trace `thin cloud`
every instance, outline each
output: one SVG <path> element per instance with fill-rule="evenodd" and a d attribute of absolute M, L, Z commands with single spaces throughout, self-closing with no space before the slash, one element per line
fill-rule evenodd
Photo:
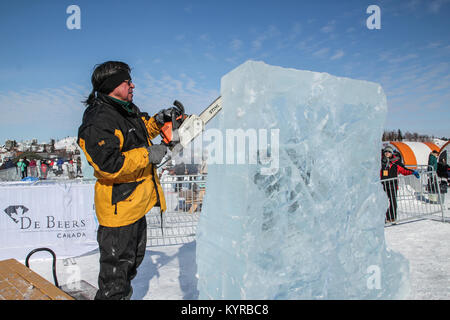
<path fill-rule="evenodd" d="M 405 8 L 411 11 L 415 11 L 419 6 L 420 4 L 420 0 L 412 0 L 407 3 L 406 2 Z"/>
<path fill-rule="evenodd" d="M 169 107 L 175 99 L 180 101 L 185 105 L 187 114 L 195 113 L 197 114 L 201 111 L 219 95 L 219 91 L 200 87 L 196 81 L 185 74 L 181 74 L 179 78 L 175 78 L 167 74 L 159 78 L 154 76 L 147 72 L 142 78 L 137 78 L 136 82 L 138 86 L 135 92 L 135 102 L 142 110 L 151 114 L 160 110 L 160 109 Z"/>
<path fill-rule="evenodd" d="M 399 63 L 407 61 L 413 59 L 418 58 L 418 55 L 416 54 L 409 54 L 401 56 L 394 58 L 388 59 L 388 62 L 391 63 Z"/>
<path fill-rule="evenodd" d="M 328 53 L 330 49 L 328 48 L 323 48 L 321 49 L 320 49 L 314 52 L 313 55 L 317 57 L 323 57 Z"/>
<path fill-rule="evenodd" d="M 0 93 L 0 104 L 2 112 L 2 116 L 0 120 L 0 125 L 6 134 L 12 135 L 8 138 L 27 138 L 36 137 L 43 138 L 72 135 L 76 135 L 78 127 L 81 123 L 82 116 L 85 108 L 82 102 L 86 97 L 90 90 L 76 85 L 70 87 L 52 88 L 48 88 L 33 90 L 24 90 L 16 92 L 11 91 Z"/>
<path fill-rule="evenodd" d="M 441 11 L 441 7 L 449 3 L 450 1 L 448 0 L 434 0 L 429 4 L 428 8 L 431 13 L 436 14 L 440 12 Z"/>
<path fill-rule="evenodd" d="M 0 139 L 29 139 L 35 137 L 39 139 L 47 139 L 51 137 L 76 136 L 85 108 L 82 102 L 90 92 L 90 88 L 77 85 L 73 85 L 57 88 L 48 88 L 44 89 L 0 92 L 0 107 L 2 111 L 2 117 L 0 117 L 0 124 L 3 134 Z M 180 101 L 185 105 L 187 114 L 198 114 L 219 95 L 219 90 L 215 90 L 203 88 L 192 78 L 184 74 L 176 78 L 166 74 L 158 78 L 146 73 L 144 76 L 135 76 L 134 81 L 136 85 L 134 100 L 135 104 L 143 111 L 152 115 L 161 109 L 170 107 L 175 99 Z"/>
<path fill-rule="evenodd" d="M 324 33 L 332 33 L 330 32 L 334 31 L 336 22 L 337 21 L 333 20 L 328 23 L 328 24 L 321 28 L 321 31 Z"/>
<path fill-rule="evenodd" d="M 342 58 L 344 55 L 344 51 L 342 50 L 337 50 L 335 54 L 329 59 L 334 60 L 336 60 Z"/>
<path fill-rule="evenodd" d="M 256 39 L 251 42 L 252 46 L 253 49 L 258 50 L 262 48 L 264 42 L 268 40 L 272 39 L 280 35 L 281 33 L 276 26 L 272 25 L 270 25 L 264 32 L 258 35 Z"/>
<path fill-rule="evenodd" d="M 243 44 L 243 41 L 242 41 L 238 39 L 233 39 L 230 43 L 230 48 L 235 51 L 240 50 Z"/>

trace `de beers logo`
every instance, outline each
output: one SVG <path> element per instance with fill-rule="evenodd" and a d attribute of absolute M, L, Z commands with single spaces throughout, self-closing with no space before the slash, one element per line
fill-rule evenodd
<path fill-rule="evenodd" d="M 37 220 L 33 219 L 32 214 L 24 215 L 31 210 L 23 205 L 9 205 L 4 211 L 18 227 L 22 232 L 42 230 L 44 232 L 55 232 L 57 238 L 77 238 L 86 237 L 85 233 L 87 222 L 85 219 L 63 220 L 56 216 L 50 215 L 43 215 Z"/>
<path fill-rule="evenodd" d="M 4 211 L 15 223 L 19 223 L 21 217 L 23 217 L 26 212 L 30 210 L 26 207 L 22 205 L 10 205 L 12 206 L 8 206 Z"/>

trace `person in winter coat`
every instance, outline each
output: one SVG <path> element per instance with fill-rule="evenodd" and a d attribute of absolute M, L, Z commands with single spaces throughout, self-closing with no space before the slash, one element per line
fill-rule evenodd
<path fill-rule="evenodd" d="M 24 170 L 26 167 L 25 163 L 24 163 L 23 159 L 19 159 L 19 161 L 17 163 L 17 168 L 19 169 L 19 173 L 20 173 L 22 179 L 25 178 L 24 174 Z"/>
<path fill-rule="evenodd" d="M 7 159 L 6 159 L 1 168 L 2 169 L 7 169 L 15 167 L 15 165 L 13 161 L 9 158 Z"/>
<path fill-rule="evenodd" d="M 45 179 L 44 180 L 47 178 L 48 170 L 48 166 L 45 160 L 42 160 L 40 166 L 40 173 L 41 179 Z"/>
<path fill-rule="evenodd" d="M 146 113 L 141 111 L 133 102 L 133 91 L 135 87 L 130 75 L 131 69 L 126 63 L 115 61 L 108 61 L 96 66 L 91 78 L 93 89 L 85 103 L 87 107 L 84 113 L 82 123 L 79 128 L 77 141 L 90 165 L 94 168 L 94 175 L 97 179 L 94 198 L 96 213 L 99 223 L 97 237 L 100 253 L 100 268 L 98 282 L 99 288 L 94 299 L 129 299 L 132 294 L 131 280 L 135 277 L 138 268 L 144 257 L 146 246 L 146 231 L 147 225 L 145 215 L 155 206 L 160 208 L 162 214 L 167 208 L 162 188 L 158 178 L 156 165 L 160 163 L 167 151 L 166 145 L 155 145 L 150 141 L 158 136 L 164 123 L 172 120 L 171 113 L 173 108 L 163 110 L 151 117 Z"/>
<path fill-rule="evenodd" d="M 57 160 L 57 164 L 58 170 L 62 171 L 63 169 L 64 160 L 62 158 L 58 158 Z"/>
<path fill-rule="evenodd" d="M 76 173 L 77 177 L 78 175 L 82 175 L 82 168 L 81 157 L 77 157 L 76 164 Z"/>
<path fill-rule="evenodd" d="M 27 160 L 25 156 L 23 159 L 19 159 L 19 163 L 18 161 L 17 166 L 20 170 L 19 170 L 21 174 L 21 178 L 23 179 L 27 177 L 28 176 L 27 172 L 28 170 L 28 166 L 29 162 Z"/>
<path fill-rule="evenodd" d="M 438 199 L 437 189 L 438 187 L 438 182 L 436 178 L 436 175 L 438 167 L 438 159 L 439 153 L 435 150 L 434 150 L 429 154 L 427 171 L 430 172 L 428 178 L 427 188 L 429 192 L 429 201 L 432 203 L 436 203 Z"/>
<path fill-rule="evenodd" d="M 446 160 L 443 156 L 439 161 L 437 167 L 437 175 L 448 180 L 450 180 L 450 167 L 448 164 L 447 166 Z"/>
<path fill-rule="evenodd" d="M 30 162 L 29 166 L 30 170 L 30 175 L 33 177 L 37 177 L 36 166 L 37 164 L 35 159 L 32 159 Z"/>
<path fill-rule="evenodd" d="M 428 161 L 428 166 L 427 171 L 432 171 L 436 172 L 437 170 L 438 160 L 439 152 L 435 150 L 434 150 L 429 154 Z"/>
<path fill-rule="evenodd" d="M 393 178 L 397 178 L 399 173 L 406 176 L 413 174 L 418 178 L 420 178 L 419 174 L 416 170 L 412 170 L 408 169 L 401 163 L 399 158 L 393 156 L 393 151 L 392 147 L 388 146 L 383 149 L 382 163 L 380 174 L 383 186 L 383 188 L 387 195 L 389 200 L 389 207 L 386 212 L 386 222 L 395 222 L 397 219 L 397 200 L 398 180 Z"/>

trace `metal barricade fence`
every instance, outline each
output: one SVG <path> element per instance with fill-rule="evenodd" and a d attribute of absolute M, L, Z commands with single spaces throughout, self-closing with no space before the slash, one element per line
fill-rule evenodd
<path fill-rule="evenodd" d="M 187 243 L 195 240 L 197 226 L 206 190 L 206 175 L 201 175 L 184 176 L 167 176 L 161 179 L 161 183 L 167 204 L 167 210 L 162 216 L 162 222 L 159 208 L 154 208 L 147 216 L 147 237 L 149 246 L 173 245 Z M 401 175 L 396 178 L 386 179 L 381 182 L 391 205 L 388 209 L 393 216 L 393 221 L 386 222 L 386 225 L 430 217 L 436 217 L 443 221 L 447 219 L 444 214 L 445 194 L 440 192 L 439 180 L 434 171 L 422 171 L 418 180 L 414 175 L 406 176 Z"/>
<path fill-rule="evenodd" d="M 192 242 L 195 238 L 197 225 L 205 193 L 206 175 L 178 175 L 176 176 L 167 176 L 160 179 L 166 201 L 167 209 L 162 216 L 162 222 L 159 208 L 153 208 L 147 216 L 147 245 L 151 246 L 170 245 L 180 244 Z"/>
<path fill-rule="evenodd" d="M 437 217 L 445 222 L 444 210 L 445 194 L 441 193 L 441 189 L 439 184 L 439 180 L 434 171 L 422 171 L 418 180 L 414 175 L 406 176 L 401 175 L 396 178 L 386 179 L 381 181 L 389 201 L 389 207 L 387 210 L 386 225 L 428 217 Z"/>
<path fill-rule="evenodd" d="M 206 175 L 168 175 L 160 179 L 166 201 L 167 209 L 162 218 L 162 222 L 159 208 L 154 208 L 146 215 L 148 224 L 147 235 L 149 246 L 170 245 L 188 243 L 195 240 L 196 230 L 206 190 Z M 391 205 L 390 211 L 396 223 L 433 216 L 438 217 L 443 221 L 450 218 L 445 216 L 444 209 L 445 193 L 441 193 L 439 179 L 434 171 L 423 171 L 427 169 L 421 169 L 420 180 L 412 175 L 383 180 L 381 182 Z M 0 181 L 19 180 L 19 175 L 15 167 L 9 169 L 1 170 Z M 392 221 L 385 224 L 390 225 Z"/>
<path fill-rule="evenodd" d="M 19 171 L 20 170 L 16 167 L 11 167 L 13 168 L 4 169 L 0 170 L 0 181 L 17 181 L 22 179 L 21 174 Z"/>
<path fill-rule="evenodd" d="M 31 177 L 38 178 L 44 180 L 72 180 L 77 178 L 75 171 L 75 166 L 72 164 L 66 163 L 62 165 L 62 170 L 59 170 L 53 167 L 47 166 L 43 168 L 39 166 L 27 166 L 27 177 Z M 0 181 L 22 181 L 22 175 L 20 169 L 16 167 L 5 169 L 0 170 Z"/>

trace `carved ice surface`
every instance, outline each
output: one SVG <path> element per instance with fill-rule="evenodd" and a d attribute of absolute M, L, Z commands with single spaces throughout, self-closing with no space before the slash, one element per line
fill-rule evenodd
<path fill-rule="evenodd" d="M 223 110 L 211 123 L 225 134 L 227 129 L 257 130 L 262 129 L 279 129 L 279 146 L 269 145 L 279 148 L 279 167 L 270 175 L 261 171 L 269 165 L 265 162 L 238 164 L 209 164 L 206 193 L 197 232 L 197 257 L 199 299 L 370 299 L 405 298 L 409 291 L 409 263 L 403 256 L 387 249 L 384 234 L 384 218 L 388 202 L 379 180 L 381 137 L 387 109 L 385 95 L 379 84 L 337 77 L 327 74 L 270 66 L 260 62 L 248 61 L 223 77 L 221 84 Z M 259 150 L 258 156 L 265 155 L 268 148 Z"/>

